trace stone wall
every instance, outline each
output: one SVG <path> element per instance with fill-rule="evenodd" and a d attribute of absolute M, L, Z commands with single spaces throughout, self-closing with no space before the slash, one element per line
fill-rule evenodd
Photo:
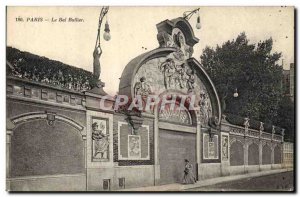
<path fill-rule="evenodd" d="M 86 115 L 83 103 L 84 98 L 82 94 L 74 92 L 68 90 L 64 91 L 61 89 L 24 80 L 12 78 L 8 78 L 7 83 L 7 92 L 6 115 L 7 120 L 6 129 L 7 127 L 6 136 L 7 141 L 6 146 L 7 155 L 6 159 L 7 171 L 7 189 L 17 191 L 42 191 L 51 188 L 52 191 L 63 190 L 62 183 L 71 185 L 64 190 L 85 190 L 85 172 L 85 155 Z"/>
<path fill-rule="evenodd" d="M 270 170 L 272 169 L 281 168 L 283 163 L 282 156 L 283 152 L 282 151 L 283 136 L 278 134 L 274 132 L 270 133 L 264 132 L 263 127 L 259 130 L 251 129 L 248 124 L 243 127 L 235 125 L 230 124 L 223 118 L 221 129 L 223 133 L 228 133 L 229 137 L 229 164 L 228 168 L 231 175 L 245 173 L 255 172 L 263 170 Z M 245 119 L 245 124 L 247 120 L 249 119 Z"/>

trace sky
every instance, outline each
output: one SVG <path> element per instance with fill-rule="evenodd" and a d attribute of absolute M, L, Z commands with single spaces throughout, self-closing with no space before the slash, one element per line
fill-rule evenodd
<path fill-rule="evenodd" d="M 93 52 L 95 45 L 98 25 L 98 21 L 101 7 L 68 7 L 7 7 L 7 46 L 11 46 L 31 53 L 57 60 L 70 65 L 82 68 L 89 71 L 93 71 Z M 203 49 L 207 46 L 214 47 L 237 37 L 241 32 L 245 32 L 251 44 L 273 37 L 273 51 L 282 52 L 282 59 L 284 59 L 284 69 L 289 69 L 289 64 L 294 62 L 294 7 L 200 7 L 201 24 L 202 28 L 199 30 L 195 28 L 197 15 L 193 16 L 189 21 L 194 29 L 195 36 L 200 39 L 199 43 L 194 46 L 194 58 L 199 59 Z M 183 12 L 195 9 L 196 7 L 110 7 L 107 17 L 102 24 L 101 37 L 101 47 L 103 51 L 100 61 L 101 63 L 101 79 L 105 84 L 105 91 L 113 96 L 118 91 L 119 81 L 123 70 L 129 61 L 142 53 L 149 51 L 158 47 L 156 24 L 164 20 L 176 18 L 182 16 Z M 110 26 L 111 40 L 107 42 L 103 40 L 104 24 L 107 19 Z M 82 22 L 59 22 L 59 18 L 65 18 L 68 17 L 84 19 Z M 32 17 L 44 18 L 42 22 L 31 22 Z M 16 18 L 23 18 L 23 22 L 17 21 Z M 52 22 L 52 18 L 58 21 Z"/>

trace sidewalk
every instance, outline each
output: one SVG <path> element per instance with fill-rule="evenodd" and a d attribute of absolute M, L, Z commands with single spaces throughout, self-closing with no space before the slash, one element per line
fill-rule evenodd
<path fill-rule="evenodd" d="M 189 189 L 201 187 L 210 185 L 214 185 L 220 183 L 231 181 L 239 180 L 240 179 L 257 177 L 262 176 L 279 173 L 284 172 L 290 171 L 293 169 L 275 169 L 277 170 L 263 171 L 252 173 L 237 175 L 230 176 L 220 177 L 204 180 L 199 181 L 195 184 L 185 185 L 177 183 L 164 185 L 135 188 L 126 189 L 122 190 L 117 190 L 120 191 L 181 191 Z"/>

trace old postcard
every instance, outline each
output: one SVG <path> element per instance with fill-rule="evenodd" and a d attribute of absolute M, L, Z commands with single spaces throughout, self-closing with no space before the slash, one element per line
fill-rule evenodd
<path fill-rule="evenodd" d="M 295 191 L 294 179 L 295 127 L 295 66 L 294 48 L 295 38 L 294 7 L 281 6 L 275 7 L 128 7 L 106 6 L 83 7 L 77 6 L 42 6 L 38 7 L 8 6 L 6 12 L 6 187 L 6 191 L 84 191 L 88 192 L 127 191 L 135 192 L 158 191 L 164 192 L 185 191 L 255 191 L 290 192 Z"/>

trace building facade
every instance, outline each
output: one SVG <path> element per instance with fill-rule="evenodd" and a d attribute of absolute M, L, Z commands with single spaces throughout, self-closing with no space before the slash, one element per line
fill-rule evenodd
<path fill-rule="evenodd" d="M 229 118 L 222 114 L 219 98 L 213 83 L 199 62 L 192 57 L 194 45 L 198 42 L 188 21 L 180 17 L 172 20 L 165 20 L 157 25 L 159 47 L 134 58 L 126 65 L 120 80 L 119 95 L 125 95 L 132 99 L 141 98 L 143 102 L 152 101 L 154 95 L 165 99 L 166 103 L 152 102 L 151 107 L 135 112 L 116 107 L 119 97 L 110 97 L 103 90 L 103 83 L 99 82 L 93 86 L 93 77 L 87 73 L 79 75 L 85 72 L 80 69 L 65 75 L 65 71 L 59 67 L 48 77 L 36 76 L 32 70 L 39 69 L 34 67 L 26 70 L 37 57 L 32 58 L 24 57 L 20 51 L 14 51 L 18 54 L 7 59 L 7 121 L 6 125 L 7 149 L 7 190 L 16 191 L 91 191 L 119 190 L 121 189 L 182 182 L 185 158 L 194 166 L 193 170 L 197 180 L 281 168 L 283 159 L 283 132 L 275 126 L 266 130 L 263 123 L 257 124 L 246 118 L 240 124 L 233 124 Z M 43 60 L 48 65 L 46 73 L 54 62 L 49 60 Z M 198 108 L 190 108 L 191 98 Z M 171 107 L 173 100 L 175 108 Z M 179 106 L 181 110 L 174 110 Z"/>
<path fill-rule="evenodd" d="M 294 71 L 295 73 L 294 63 L 290 63 L 290 70 L 283 70 L 282 87 L 283 95 L 290 97 L 293 102 L 294 100 L 294 96 L 295 92 L 294 87 L 295 76 Z"/>

